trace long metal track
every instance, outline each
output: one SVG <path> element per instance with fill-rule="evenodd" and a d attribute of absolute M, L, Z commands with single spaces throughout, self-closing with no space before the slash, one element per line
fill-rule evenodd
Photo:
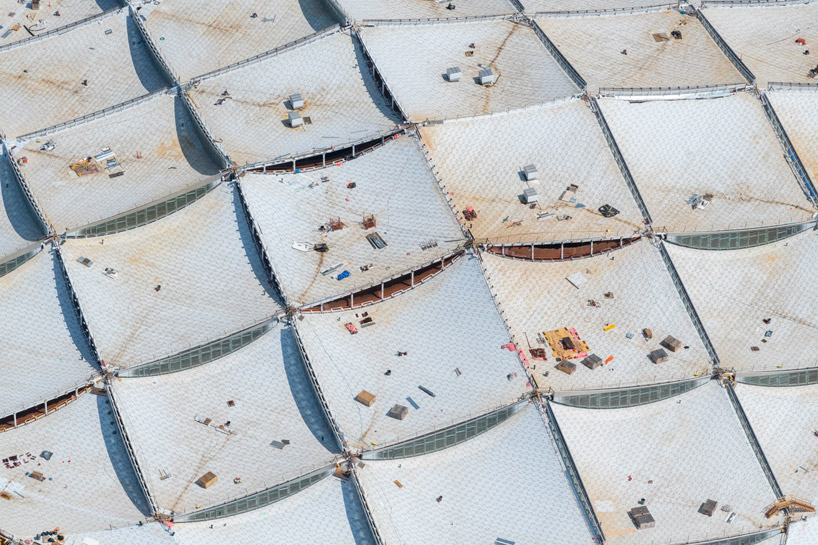
<path fill-rule="evenodd" d="M 534 20 L 530 20 L 533 29 L 538 37 L 551 55 L 560 66 L 579 89 L 584 91 L 587 87 L 587 83 L 573 66 L 549 38 Z"/>
<path fill-rule="evenodd" d="M 80 322 L 81 327 L 85 335 L 91 349 L 97 361 L 97 364 L 104 372 L 105 370 L 102 364 L 102 360 L 93 337 L 84 316 L 80 303 L 69 276 L 59 247 L 56 247 L 54 251 L 55 255 L 57 261 L 65 283 L 68 289 L 74 306 L 75 312 Z"/>
<path fill-rule="evenodd" d="M 235 183 L 242 209 L 249 224 L 255 244 L 256 249 L 260 256 L 268 277 L 273 283 L 280 299 L 286 304 L 288 304 L 284 291 L 276 275 L 262 238 L 260 230 L 249 208 L 242 188 L 238 178 Z"/>
<path fill-rule="evenodd" d="M 599 543 L 604 543 L 606 539 L 602 530 L 601 525 L 593 509 L 590 498 L 583 484 L 575 463 L 573 459 L 551 408 L 551 401 L 546 401 L 545 405 L 548 423 L 550 430 L 555 441 L 560 455 L 567 469 L 569 479 L 573 485 L 574 490 L 581 505 L 585 513 L 592 530 L 594 532 Z"/>
<path fill-rule="evenodd" d="M 679 275 L 664 245 L 664 242 L 659 242 L 658 248 L 663 260 L 686 310 L 704 345 L 713 362 L 714 366 L 720 367 L 720 360 L 699 316 Z"/>
<path fill-rule="evenodd" d="M 215 142 L 215 138 L 204 122 L 186 91 L 180 87 L 178 89 L 179 95 L 194 121 L 200 137 L 206 141 L 217 159 L 217 163 L 221 164 L 222 168 L 228 168 L 233 164 L 228 154 Z"/>
<path fill-rule="evenodd" d="M 158 48 L 149 33 L 142 20 L 142 16 L 137 11 L 133 5 L 129 3 L 130 14 L 134 21 L 144 41 L 147 45 L 155 62 L 168 80 L 174 85 L 178 85 L 178 79 L 169 65 L 161 54 Z"/>
<path fill-rule="evenodd" d="M 787 154 L 787 158 L 807 198 L 814 206 L 818 206 L 818 194 L 804 166 L 766 94 L 767 93 L 759 93 L 764 111 L 772 125 L 779 139 Z"/>
<path fill-rule="evenodd" d="M 648 211 L 645 203 L 637 187 L 634 179 L 615 140 L 607 122 L 595 97 L 590 97 L 590 106 L 595 115 L 617 164 L 643 216 L 648 223 L 652 223 L 652 219 Z"/>
<path fill-rule="evenodd" d="M 766 477 L 777 498 L 781 498 L 784 494 L 777 481 L 770 465 L 762 449 L 746 415 L 739 401 L 731 384 L 727 382 L 726 387 L 728 395 L 740 421 L 746 435 Z"/>
<path fill-rule="evenodd" d="M 166 87 L 156 91 L 142 95 L 115 105 L 63 122 L 33 132 L 18 136 L 16 140 L 20 142 L 40 137 L 111 115 L 125 110 L 129 108 L 153 99 L 158 96 L 172 92 L 172 87 Z"/>
<path fill-rule="evenodd" d="M 345 27 L 351 25 L 353 22 L 352 18 L 349 15 L 337 1 L 338 0 L 325 0 L 325 4 L 327 5 L 331 12 L 333 12 L 341 24 L 341 25 Z"/>
<path fill-rule="evenodd" d="M 387 100 L 391 100 L 392 105 L 397 107 L 404 122 L 409 123 L 409 118 L 404 110 L 396 98 L 395 94 L 389 86 L 382 74 L 378 69 L 374 60 L 369 52 L 367 47 L 362 37 L 358 31 L 352 31 L 351 34 L 358 40 L 365 58 L 369 62 L 373 78 L 376 84 L 378 83 L 377 79 L 380 79 L 381 83 L 382 92 Z M 388 96 L 383 91 L 388 91 Z"/>
<path fill-rule="evenodd" d="M 350 462 L 350 468 L 352 471 L 354 486 L 363 509 L 366 515 L 368 524 L 377 545 L 385 545 L 376 524 L 372 512 L 370 508 L 364 491 L 359 482 L 355 466 Z"/>
<path fill-rule="evenodd" d="M 708 33 L 722 51 L 746 80 L 751 84 L 754 84 L 756 80 L 755 76 L 718 33 L 704 15 L 702 9 L 697 10 L 698 18 Z"/>
<path fill-rule="evenodd" d="M 153 514 L 157 514 L 159 511 L 157 503 L 150 493 L 143 473 L 138 463 L 133 446 L 125 429 L 123 421 L 112 390 L 110 379 L 107 376 L 105 380 L 107 386 L 106 390 L 115 418 L 116 424 L 124 443 L 130 461 L 136 475 L 141 488 Z"/>
<path fill-rule="evenodd" d="M 343 453 L 348 454 L 347 449 L 343 439 L 343 434 L 339 424 L 332 414 L 329 405 L 317 379 L 315 372 L 305 348 L 297 327 L 297 318 L 292 321 L 292 326 L 302 358 L 304 364 L 310 378 L 310 382 L 333 432 L 339 448 Z"/>
<path fill-rule="evenodd" d="M 67 24 L 19 41 L 0 46 L 0 52 L 6 51 L 29 45 L 32 43 L 41 41 L 49 38 L 67 33 L 79 27 L 85 26 L 120 12 L 125 7 L 119 7 L 81 19 L 72 23 Z"/>

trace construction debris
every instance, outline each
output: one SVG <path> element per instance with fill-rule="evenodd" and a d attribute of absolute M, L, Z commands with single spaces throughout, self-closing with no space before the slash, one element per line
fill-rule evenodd
<path fill-rule="evenodd" d="M 682 348 L 682 342 L 672 336 L 667 336 L 660 344 L 665 348 L 672 352 L 676 352 Z"/>
<path fill-rule="evenodd" d="M 589 348 L 586 342 L 580 339 L 575 329 L 561 328 L 543 333 L 546 342 L 551 349 L 554 356 L 562 360 L 567 360 L 587 357 Z"/>
<path fill-rule="evenodd" d="M 217 477 L 213 472 L 208 472 L 203 475 L 197 480 L 197 484 L 203 488 L 207 489 L 208 488 L 217 482 Z"/>
<path fill-rule="evenodd" d="M 403 420 L 408 414 L 408 408 L 405 406 L 399 404 L 395 404 L 389 411 L 386 416 L 399 420 Z"/>

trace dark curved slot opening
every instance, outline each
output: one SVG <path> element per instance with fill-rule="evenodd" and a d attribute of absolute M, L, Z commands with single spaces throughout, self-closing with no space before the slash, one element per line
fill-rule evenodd
<path fill-rule="evenodd" d="M 500 256 L 537 261 L 555 261 L 575 259 L 604 253 L 618 249 L 638 241 L 642 235 L 625 239 L 559 243 L 553 244 L 534 244 L 532 249 L 532 245 L 508 246 L 491 245 L 487 247 L 487 251 Z"/>
<path fill-rule="evenodd" d="M 414 271 L 414 280 L 411 272 L 405 274 L 380 284 L 325 303 L 301 309 L 302 312 L 326 312 L 336 310 L 346 310 L 371 304 L 391 297 L 409 289 L 441 271 L 465 252 L 461 251 L 450 256 L 444 257 L 441 261 L 437 261 Z"/>
<path fill-rule="evenodd" d="M 0 419 L 0 432 L 6 431 L 14 428 L 15 416 L 18 426 L 30 423 L 46 414 L 45 407 L 45 401 L 30 408 L 12 414 Z M 73 391 L 48 400 L 48 412 L 50 413 L 59 409 L 76 399 L 77 395 Z M 89 386 L 84 386 L 78 389 L 78 394 L 81 395 L 89 389 Z"/>
<path fill-rule="evenodd" d="M 247 172 L 273 174 L 290 173 L 296 171 L 303 171 L 323 168 L 339 161 L 345 161 L 367 153 L 381 146 L 388 140 L 396 137 L 399 132 L 395 132 L 388 135 L 358 144 L 316 155 L 295 160 L 295 163 L 291 160 L 284 162 L 248 169 Z M 355 151 L 353 156 L 353 146 Z"/>

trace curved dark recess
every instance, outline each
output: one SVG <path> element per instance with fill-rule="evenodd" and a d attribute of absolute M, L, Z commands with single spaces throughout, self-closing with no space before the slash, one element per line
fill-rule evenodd
<path fill-rule="evenodd" d="M 377 138 L 367 141 L 337 149 L 328 148 L 326 152 L 301 158 L 293 159 L 283 162 L 273 163 L 248 169 L 246 172 L 261 174 L 278 174 L 316 170 L 358 157 L 382 146 L 390 139 L 396 138 L 403 131 L 400 129 Z"/>
<path fill-rule="evenodd" d="M 24 410 L 13 413 L 0 419 L 0 433 L 15 428 L 15 414 L 16 416 L 17 427 L 23 426 L 41 418 L 46 415 L 46 402 L 48 405 L 48 414 L 60 409 L 77 399 L 77 397 L 87 392 L 92 387 L 89 385 L 84 385 L 75 391 L 71 391 Z"/>
<path fill-rule="evenodd" d="M 522 259 L 532 261 L 562 261 L 595 256 L 622 248 L 640 240 L 641 234 L 630 238 L 611 239 L 591 241 L 520 245 L 489 245 L 485 247 L 487 251 L 496 255 L 517 259 Z"/>
<path fill-rule="evenodd" d="M 453 254 L 446 256 L 427 265 L 381 283 L 330 301 L 302 308 L 301 312 L 307 313 L 345 310 L 370 305 L 390 298 L 400 293 L 413 288 L 425 280 L 437 274 L 450 265 L 457 259 L 463 255 L 464 249 Z"/>

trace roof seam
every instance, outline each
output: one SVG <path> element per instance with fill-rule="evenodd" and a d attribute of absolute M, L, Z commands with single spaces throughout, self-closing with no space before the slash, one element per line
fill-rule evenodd
<path fill-rule="evenodd" d="M 763 109 L 776 134 L 777 138 L 784 149 L 785 153 L 785 158 L 807 199 L 814 207 L 818 207 L 818 194 L 814 185 L 810 178 L 808 173 L 770 101 L 765 92 L 759 91 L 758 95 L 762 103 Z"/>
<path fill-rule="evenodd" d="M 722 37 L 716 30 L 705 16 L 701 10 L 695 10 L 696 15 L 707 32 L 725 55 L 746 80 L 753 86 L 756 82 L 756 78 L 753 74 Z"/>
<path fill-rule="evenodd" d="M 767 479 L 772 490 L 776 495 L 776 499 L 784 496 L 783 492 L 774 474 L 771 466 L 768 460 L 764 454 L 761 446 L 754 432 L 747 416 L 732 386 L 732 382 L 728 380 L 725 383 L 725 388 L 750 445 Z"/>

